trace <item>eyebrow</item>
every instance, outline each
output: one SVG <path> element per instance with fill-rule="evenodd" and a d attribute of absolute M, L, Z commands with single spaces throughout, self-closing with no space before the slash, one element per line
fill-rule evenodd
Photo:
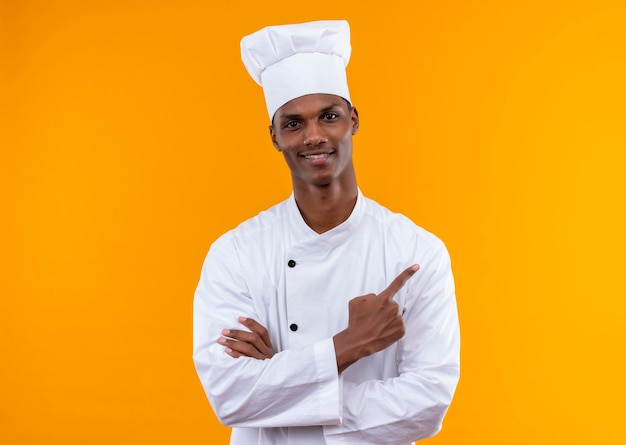
<path fill-rule="evenodd" d="M 277 116 L 279 120 L 285 119 L 289 120 L 302 118 L 300 114 L 293 113 L 295 114 L 282 114 L 278 116 Z M 322 114 L 330 111 L 336 108 L 336 107 L 340 107 L 342 105 L 339 103 L 332 103 L 319 111 L 318 114 Z"/>

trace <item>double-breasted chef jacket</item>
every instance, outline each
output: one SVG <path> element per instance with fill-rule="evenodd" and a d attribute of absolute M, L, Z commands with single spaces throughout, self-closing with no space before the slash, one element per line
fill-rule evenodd
<path fill-rule="evenodd" d="M 205 260 L 194 299 L 193 356 L 197 372 L 212 407 L 221 422 L 232 427 L 231 445 L 380 444 L 407 444 L 438 432 L 455 390 L 459 375 L 459 328 L 454 286 L 449 256 L 444 245 L 439 239 L 400 214 L 393 213 L 363 195 L 359 189 L 355 208 L 347 220 L 328 232 L 317 234 L 304 222 L 293 196 L 243 223 L 214 242 Z M 381 351 L 361 359 L 339 374 L 332 337 L 348 326 L 348 301 L 355 297 L 384 290 L 400 272 L 416 262 L 421 268 L 394 297 L 403 315 L 406 333 L 402 339 Z M 241 316 L 253 318 L 267 328 L 276 353 L 271 359 L 231 358 L 217 342 L 223 328 L 244 329 L 237 319 Z"/>

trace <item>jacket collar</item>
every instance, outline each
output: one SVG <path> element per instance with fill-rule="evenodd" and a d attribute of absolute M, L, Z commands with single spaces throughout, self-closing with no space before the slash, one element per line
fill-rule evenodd
<path fill-rule="evenodd" d="M 293 192 L 288 200 L 289 225 L 288 229 L 290 233 L 292 242 L 292 246 L 301 246 L 308 250 L 326 250 L 342 243 L 358 226 L 363 216 L 365 200 L 359 188 L 357 191 L 357 200 L 354 209 L 348 218 L 342 223 L 329 231 L 319 234 L 309 227 L 304 220 L 298 208 Z"/>

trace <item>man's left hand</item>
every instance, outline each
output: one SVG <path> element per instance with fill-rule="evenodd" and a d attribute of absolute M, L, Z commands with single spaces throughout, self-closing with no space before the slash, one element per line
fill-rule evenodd
<path fill-rule="evenodd" d="M 250 329 L 252 332 L 242 330 L 224 329 L 222 332 L 223 337 L 218 338 L 218 343 L 225 346 L 225 352 L 229 355 L 235 358 L 244 357 L 249 357 L 262 360 L 270 358 L 276 353 L 271 343 L 267 329 L 256 321 L 250 318 L 243 317 L 239 317 L 238 321 L 243 325 Z"/>

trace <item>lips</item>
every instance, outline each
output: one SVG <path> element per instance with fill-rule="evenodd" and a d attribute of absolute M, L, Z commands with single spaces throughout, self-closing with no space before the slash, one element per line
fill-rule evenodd
<path fill-rule="evenodd" d="M 324 164 L 334 152 L 334 150 L 328 151 L 313 151 L 299 154 L 302 157 L 312 164 L 317 165 Z"/>
<path fill-rule="evenodd" d="M 302 157 L 313 160 L 318 159 L 324 159 L 334 153 L 334 149 L 329 151 L 314 151 L 302 153 L 298 154 Z"/>
<path fill-rule="evenodd" d="M 322 153 L 320 154 L 315 154 L 305 155 L 303 156 L 307 159 L 322 159 L 328 156 L 330 154 L 328 153 Z"/>

